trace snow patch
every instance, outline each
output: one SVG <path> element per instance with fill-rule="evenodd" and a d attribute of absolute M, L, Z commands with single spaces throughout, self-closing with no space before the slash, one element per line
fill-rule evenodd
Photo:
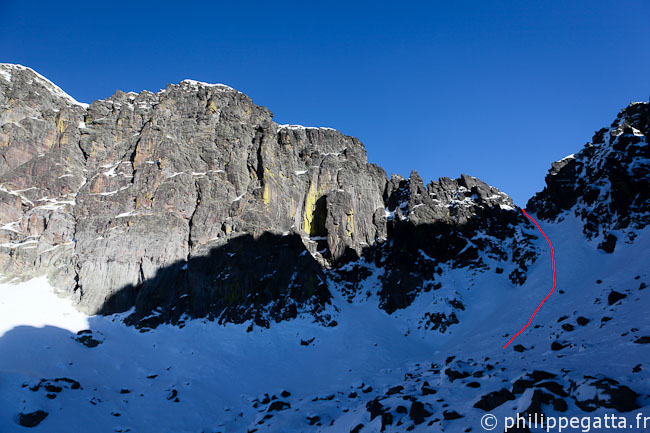
<path fill-rule="evenodd" d="M 226 90 L 231 90 L 235 91 L 237 90 L 225 84 L 217 83 L 213 84 L 194 80 L 190 79 L 185 79 L 181 81 L 181 84 L 185 84 L 189 85 L 193 87 L 205 87 L 218 88 Z"/>

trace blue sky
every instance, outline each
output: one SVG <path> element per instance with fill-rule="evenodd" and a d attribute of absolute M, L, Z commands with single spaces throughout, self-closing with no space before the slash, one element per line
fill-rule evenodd
<path fill-rule="evenodd" d="M 363 140 L 370 159 L 388 172 L 407 176 L 414 168 L 427 180 L 466 173 L 480 178 L 510 194 L 520 206 L 541 187 L 551 162 L 580 149 L 598 128 L 611 124 L 617 112 L 631 101 L 646 100 L 650 95 L 650 3 L 646 0 L 598 1 L 530 1 L 328 2 L 148 2 L 43 2 L 4 0 L 0 3 L 0 61 L 28 65 L 52 80 L 78 100 L 86 102 L 110 96 L 116 90 L 158 90 L 186 78 L 227 84 L 250 95 L 257 104 L 271 108 L 277 122 L 332 127 Z"/>

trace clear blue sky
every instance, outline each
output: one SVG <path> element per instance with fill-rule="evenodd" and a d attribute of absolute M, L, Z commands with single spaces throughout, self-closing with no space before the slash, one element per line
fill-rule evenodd
<path fill-rule="evenodd" d="M 609 125 L 618 111 L 630 102 L 650 97 L 650 2 L 646 0 L 533 1 L 325 2 L 166 2 L 162 1 L 98 2 L 35 2 L 27 0 L 2 0 L 0 7 L 0 61 L 28 65 L 52 80 L 75 98 L 85 102 L 110 96 L 116 90 L 158 90 L 186 78 L 229 84 L 273 111 L 276 122 L 331 127 L 360 138 L 367 147 L 369 159 L 391 172 L 407 175 L 416 168 L 425 180 L 465 173 L 481 178 L 511 195 L 520 206 L 541 187 L 551 162 L 578 150 L 598 128 Z"/>

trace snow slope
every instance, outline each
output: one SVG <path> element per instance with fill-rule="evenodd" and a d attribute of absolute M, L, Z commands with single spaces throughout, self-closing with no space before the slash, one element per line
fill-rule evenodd
<path fill-rule="evenodd" d="M 384 424 L 385 431 L 445 432 L 482 431 L 479 420 L 487 412 L 473 406 L 488 392 L 512 388 L 513 381 L 537 369 L 558 375 L 555 381 L 567 392 L 565 413 L 545 406 L 544 413 L 566 416 L 601 415 L 617 411 L 601 407 L 588 414 L 575 403 L 598 391 L 584 377 L 611 378 L 639 393 L 637 410 L 650 416 L 650 345 L 633 342 L 650 335 L 650 318 L 645 312 L 650 299 L 650 290 L 642 287 L 650 282 L 646 252 L 650 247 L 650 233 L 645 229 L 632 244 L 621 244 L 613 254 L 605 254 L 583 237 L 580 222 L 568 216 L 559 224 L 540 224 L 556 248 L 557 288 L 528 327 L 505 351 L 501 347 L 523 326 L 552 285 L 549 247 L 541 236 L 535 243 L 541 254 L 522 287 L 514 287 L 503 274 L 485 273 L 470 274 L 447 269 L 440 292 L 422 293 L 411 306 L 390 316 L 377 307 L 375 276 L 367 279 L 364 286 L 372 295 L 348 302 L 332 282 L 338 327 L 322 327 L 304 317 L 247 332 L 248 324 L 223 326 L 201 320 L 190 321 L 182 328 L 165 325 L 145 333 L 121 324 L 122 316 L 88 317 L 76 311 L 69 302 L 58 297 L 43 279 L 0 285 L 0 432 L 22 432 L 17 415 L 41 409 L 49 414 L 33 431 L 50 432 L 84 431 L 113 432 L 318 432 L 379 432 Z M 458 323 L 442 333 L 416 329 L 419 318 L 442 293 L 461 293 L 467 307 Z M 530 406 L 532 387 L 491 411 L 500 419 Z M 74 339 L 86 328 L 100 345 L 89 348 Z M 627 296 L 610 306 L 607 298 L 613 289 Z M 80 390 L 67 386 L 56 378 L 69 378 L 80 383 Z M 584 327 L 576 322 L 579 316 L 590 320 Z M 57 393 L 45 388 L 48 384 L 62 387 Z M 554 340 L 567 348 L 551 350 Z M 425 410 L 421 422 L 417 424 L 419 408 Z M 461 418 L 446 420 L 453 411 Z"/>

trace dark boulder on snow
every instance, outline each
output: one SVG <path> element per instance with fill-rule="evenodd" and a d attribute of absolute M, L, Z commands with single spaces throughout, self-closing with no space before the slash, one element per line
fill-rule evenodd
<path fill-rule="evenodd" d="M 559 398 L 555 398 L 553 401 L 553 409 L 559 412 L 566 412 L 568 409 L 568 405 L 564 399 Z"/>
<path fill-rule="evenodd" d="M 545 414 L 543 410 L 543 406 L 551 405 L 555 399 L 553 395 L 545 392 L 539 389 L 535 389 L 531 398 L 531 402 L 527 409 L 523 412 L 530 415 L 539 414 L 537 415 Z"/>
<path fill-rule="evenodd" d="M 308 422 L 310 426 L 316 425 L 320 425 L 321 416 L 313 416 L 311 417 L 307 417 L 307 422 Z"/>
<path fill-rule="evenodd" d="M 63 391 L 63 389 L 80 390 L 81 386 L 79 382 L 70 378 L 62 377 L 63 378 L 49 379 L 42 378 L 39 383 L 33 386 L 29 387 L 30 391 L 36 392 L 42 389 L 49 393 L 59 393 Z"/>
<path fill-rule="evenodd" d="M 565 342 L 563 343 L 561 343 L 557 341 L 553 341 L 551 344 L 551 350 L 556 351 L 562 350 L 563 349 L 569 346 L 569 344 Z"/>
<path fill-rule="evenodd" d="M 535 370 L 530 373 L 526 375 L 536 382 L 544 380 L 553 379 L 557 377 L 557 375 L 556 374 L 540 370 Z"/>
<path fill-rule="evenodd" d="M 421 401 L 413 400 L 409 412 L 409 416 L 413 421 L 416 425 L 420 424 L 424 422 L 426 418 L 430 417 L 432 414 L 425 406 Z"/>
<path fill-rule="evenodd" d="M 315 338 L 311 338 L 309 339 L 301 339 L 300 344 L 300 345 L 304 346 L 308 346 L 312 344 L 315 340 Z"/>
<path fill-rule="evenodd" d="M 268 412 L 285 410 L 290 408 L 292 406 L 287 402 L 285 402 L 277 400 L 278 401 L 274 401 L 269 405 L 268 410 Z"/>
<path fill-rule="evenodd" d="M 485 395 L 477 402 L 472 406 L 474 407 L 483 410 L 487 412 L 492 410 L 495 408 L 500 406 L 507 401 L 514 400 L 515 398 L 514 394 L 507 389 L 503 388 L 503 389 L 496 391 L 490 393 Z"/>
<path fill-rule="evenodd" d="M 387 408 L 380 402 L 380 398 L 378 397 L 366 403 L 366 410 L 369 412 L 371 421 L 378 416 L 382 416 L 382 422 L 384 414 L 388 414 L 389 408 Z"/>
<path fill-rule="evenodd" d="M 599 242 L 598 248 L 603 251 L 607 253 L 613 253 L 615 249 L 618 238 L 614 235 L 610 233 L 605 236 L 604 240 L 600 243 Z"/>
<path fill-rule="evenodd" d="M 582 399 L 576 396 L 576 405 L 581 409 L 587 412 L 592 412 L 599 408 L 607 408 L 614 409 L 620 412 L 629 412 L 641 407 L 637 401 L 639 394 L 624 385 L 619 384 L 616 380 L 606 377 L 601 379 L 586 378 L 572 387 L 572 395 L 594 395 L 593 397 Z"/>
<path fill-rule="evenodd" d="M 167 396 L 167 400 L 178 402 L 180 401 L 178 398 L 178 392 L 176 389 L 172 389 Z"/>
<path fill-rule="evenodd" d="M 444 372 L 449 378 L 450 381 L 452 382 L 458 379 L 461 379 L 466 378 L 470 376 L 470 373 L 466 371 L 457 371 L 450 368 L 446 368 Z"/>
<path fill-rule="evenodd" d="M 453 420 L 463 418 L 463 416 L 454 410 L 449 410 L 451 411 L 446 410 L 444 411 L 443 412 L 443 418 L 446 420 Z"/>
<path fill-rule="evenodd" d="M 562 329 L 568 332 L 572 332 L 575 328 L 572 324 L 566 323 L 565 323 L 561 325 Z"/>
<path fill-rule="evenodd" d="M 437 392 L 436 390 L 432 388 L 427 384 L 423 384 L 421 388 L 421 392 L 423 396 L 436 394 Z"/>
<path fill-rule="evenodd" d="M 537 386 L 535 387 L 544 388 L 562 397 L 566 397 L 569 395 L 559 383 L 552 381 L 548 381 L 544 382 L 541 382 L 535 385 Z"/>
<path fill-rule="evenodd" d="M 385 393 L 390 396 L 390 395 L 397 394 L 401 393 L 404 389 L 404 387 L 400 385 L 392 387 Z"/>
<path fill-rule="evenodd" d="M 613 290 L 609 293 L 608 298 L 608 303 L 610 306 L 627 297 L 628 296 L 624 294 Z"/>
<path fill-rule="evenodd" d="M 77 332 L 77 335 L 73 339 L 83 345 L 89 348 L 94 348 L 98 346 L 103 343 L 103 337 L 99 334 L 95 332 L 94 334 L 92 330 L 82 330 Z"/>
<path fill-rule="evenodd" d="M 38 426 L 48 415 L 48 413 L 42 410 L 38 410 L 33 412 L 27 413 L 19 413 L 19 424 L 24 427 L 32 428 Z"/>
<path fill-rule="evenodd" d="M 530 379 L 518 379 L 513 383 L 512 392 L 515 394 L 521 394 L 526 390 L 533 387 L 535 383 L 535 381 Z"/>

